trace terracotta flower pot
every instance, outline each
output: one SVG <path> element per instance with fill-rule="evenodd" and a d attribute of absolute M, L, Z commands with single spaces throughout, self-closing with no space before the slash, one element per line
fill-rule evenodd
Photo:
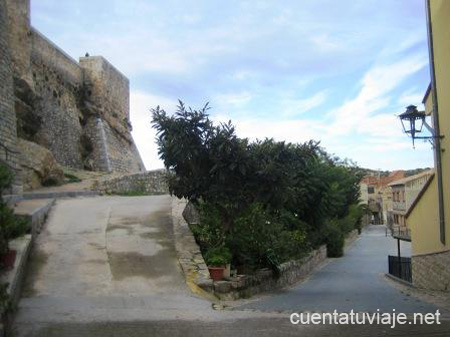
<path fill-rule="evenodd" d="M 9 251 L 0 257 L 0 262 L 2 266 L 5 270 L 10 270 L 14 268 L 17 252 L 16 250 L 7 250 Z"/>
<path fill-rule="evenodd" d="M 212 281 L 218 281 L 222 280 L 225 268 L 225 266 L 208 266 L 211 278 L 214 280 Z"/>

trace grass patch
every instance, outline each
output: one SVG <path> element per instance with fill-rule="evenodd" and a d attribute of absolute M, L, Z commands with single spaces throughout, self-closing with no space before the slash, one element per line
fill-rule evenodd
<path fill-rule="evenodd" d="M 129 196 L 127 197 L 136 196 L 145 196 L 149 195 L 144 191 L 134 190 L 130 191 L 127 191 L 114 193 L 115 195 L 122 196 Z"/>
<path fill-rule="evenodd" d="M 72 174 L 68 173 L 64 173 L 65 181 L 67 183 L 74 183 L 81 182 L 82 180 L 76 176 Z"/>

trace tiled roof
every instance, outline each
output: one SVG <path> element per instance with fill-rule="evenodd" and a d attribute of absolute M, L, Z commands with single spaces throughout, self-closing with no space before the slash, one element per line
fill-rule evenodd
<path fill-rule="evenodd" d="M 412 176 L 411 176 L 398 180 L 392 182 L 388 184 L 390 186 L 403 185 L 407 183 L 408 182 L 413 181 L 417 179 L 419 179 L 425 176 L 431 176 L 434 172 L 434 170 L 428 170 Z"/>
<path fill-rule="evenodd" d="M 385 187 L 387 185 L 394 181 L 400 180 L 400 179 L 404 178 L 404 171 L 398 170 L 396 171 L 392 171 L 389 175 L 389 176 L 382 177 L 372 176 L 367 176 L 362 179 L 361 182 L 371 186 L 375 186 L 379 188 Z"/>

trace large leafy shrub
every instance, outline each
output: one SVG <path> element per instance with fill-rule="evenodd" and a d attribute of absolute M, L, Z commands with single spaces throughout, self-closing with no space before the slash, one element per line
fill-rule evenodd
<path fill-rule="evenodd" d="M 252 142 L 245 138 L 237 137 L 234 126 L 230 123 L 214 125 L 207 113 L 208 105 L 199 110 L 188 108 L 180 101 L 177 112 L 171 116 L 158 107 L 152 110 L 153 127 L 157 130 L 159 154 L 165 165 L 172 173 L 169 180 L 170 192 L 180 198 L 187 198 L 200 208 L 201 224 L 191 227 L 203 251 L 224 245 L 230 248 L 235 264 L 246 264 L 256 267 L 269 266 L 275 269 L 281 262 L 301 256 L 310 249 L 326 243 L 335 255 L 340 255 L 343 235 L 357 226 L 359 214 L 350 206 L 358 203 L 360 173 L 358 168 L 351 163 L 329 155 L 314 141 L 298 144 L 279 142 L 269 139 Z"/>
<path fill-rule="evenodd" d="M 270 214 L 262 204 L 255 203 L 249 206 L 241 216 L 237 218 L 232 230 L 227 239 L 227 244 L 233 253 L 235 265 L 246 265 L 255 269 L 261 267 L 269 267 L 276 270 L 279 264 L 288 260 L 302 257 L 308 248 L 305 242 L 305 234 L 300 221 L 296 226 L 289 228 L 281 215 Z"/>

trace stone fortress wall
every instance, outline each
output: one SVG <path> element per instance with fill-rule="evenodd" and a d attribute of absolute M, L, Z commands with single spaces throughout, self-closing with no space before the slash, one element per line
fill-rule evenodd
<path fill-rule="evenodd" d="M 2 98 L 0 145 L 8 146 L 13 151 L 18 137 L 38 144 L 49 150 L 59 164 L 72 168 L 98 171 L 131 173 L 145 171 L 144 166 L 131 135 L 131 126 L 129 116 L 129 80 L 101 56 L 93 56 L 81 57 L 78 62 L 71 57 L 30 25 L 30 0 L 1 0 L 0 34 L 2 56 L 0 66 Z M 1 149 L 3 160 L 15 166 L 14 151 L 6 158 Z M 20 179 L 20 167 L 16 167 L 17 175 Z"/>
<path fill-rule="evenodd" d="M 7 26 L 6 5 L 4 1 L 0 0 L 0 162 L 7 163 L 16 173 L 16 180 L 14 184 L 14 192 L 20 192 L 21 188 L 20 166 L 17 148 L 16 118 L 14 111 L 14 98 L 13 75 L 13 68 L 11 62 L 11 55 L 9 45 L 9 38 L 5 27 Z"/>

